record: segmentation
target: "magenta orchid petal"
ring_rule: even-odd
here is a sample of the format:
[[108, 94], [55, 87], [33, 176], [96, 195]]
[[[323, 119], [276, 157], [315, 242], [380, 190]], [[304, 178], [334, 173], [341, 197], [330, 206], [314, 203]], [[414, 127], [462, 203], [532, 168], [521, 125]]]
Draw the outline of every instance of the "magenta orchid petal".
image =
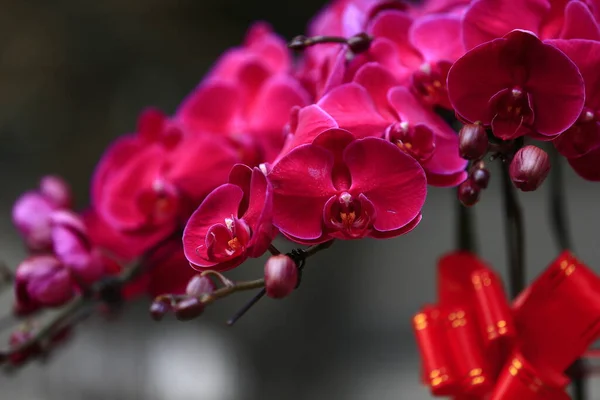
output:
[[533, 32], [538, 33], [543, 19], [550, 9], [550, 5], [548, 1], [544, 0], [517, 0], [508, 2], [503, 0], [476, 0], [471, 3], [466, 12], [463, 18], [463, 38], [466, 50], [469, 50], [481, 44], [503, 36], [515, 29], [521, 29]]
[[583, 1], [571, 1], [566, 4], [564, 15], [564, 23], [560, 37], [563, 39], [587, 39], [596, 41], [600, 40], [600, 29], [598, 21], [594, 17], [589, 7]]
[[356, 73], [354, 77], [354, 82], [364, 87], [371, 97], [380, 115], [387, 120], [395, 119], [397, 117], [396, 113], [391, 107], [388, 101], [388, 93], [391, 88], [398, 86], [398, 82], [390, 72], [379, 63], [372, 62], [363, 65]]
[[536, 137], [547, 140], [569, 128], [580, 115], [585, 99], [583, 80], [575, 64], [563, 53], [551, 45], [542, 42], [530, 32], [515, 30], [503, 37], [478, 46], [468, 52], [453, 65], [448, 74], [448, 88], [449, 98], [457, 114], [467, 121], [473, 123], [479, 121], [487, 125], [493, 122], [494, 135], [504, 139], [510, 139], [530, 133]]
[[387, 123], [378, 112], [373, 101], [369, 95], [365, 88], [355, 83], [349, 83], [338, 87], [327, 94], [317, 104], [332, 117], [339, 124], [340, 128], [350, 130], [357, 138], [375, 135], [380, 135]]
[[72, 204], [72, 195], [70, 187], [60, 176], [48, 175], [43, 177], [40, 181], [39, 189], [42, 196], [51, 201], [57, 208], [71, 208]]
[[455, 187], [459, 185], [467, 179], [468, 175], [466, 171], [460, 171], [453, 174], [445, 175], [439, 175], [425, 171], [426, 173], [427, 181], [430, 186], [439, 187]]
[[260, 57], [270, 69], [274, 73], [282, 73], [288, 71], [291, 65], [291, 59], [287, 44], [283, 38], [274, 33], [271, 26], [265, 22], [256, 22], [250, 28], [247, 33], [244, 44], [248, 49]]
[[238, 162], [243, 162], [238, 151], [224, 138], [206, 135], [196, 135], [184, 139], [167, 160], [166, 167], [163, 172], [168, 181], [172, 183], [176, 188], [188, 198], [194, 201], [200, 201], [213, 189], [227, 180], [231, 167]]
[[409, 35], [410, 41], [414, 47], [418, 49], [426, 61], [431, 62], [436, 62], [442, 60], [449, 61], [453, 61], [457, 59], [465, 53], [465, 49], [462, 39], [462, 32], [461, 17], [456, 15], [440, 14], [435, 15], [429, 15], [416, 19], [410, 28]]
[[268, 176], [273, 188], [273, 224], [289, 236], [303, 240], [325, 239], [322, 227], [322, 212], [324, 204], [336, 191], [332, 182], [333, 157], [329, 151], [318, 146], [308, 145], [303, 145], [294, 149], [274, 165]]
[[248, 210], [251, 184], [251, 181], [253, 173], [253, 169], [243, 164], [235, 164], [232, 168], [229, 174], [228, 183], [234, 184], [242, 189], [244, 195], [240, 203], [237, 216], [241, 216]]
[[413, 20], [411, 16], [405, 12], [393, 10], [388, 10], [380, 12], [372, 21], [368, 31], [372, 36], [378, 38], [385, 38], [393, 42], [396, 48], [397, 54], [403, 65], [410, 68], [417, 68], [422, 62], [422, 57], [418, 50], [413, 47], [409, 38], [409, 31]]
[[194, 90], [182, 103], [176, 113], [176, 118], [188, 129], [192, 131], [208, 131], [220, 133], [228, 130], [234, 116], [238, 110], [240, 100], [238, 91], [233, 83], [222, 81], [207, 81]]
[[580, 39], [565, 40], [557, 39], [545, 41], [549, 44], [557, 48], [569, 57], [576, 65], [583, 78], [585, 89], [585, 105], [595, 110], [600, 109], [600, 74], [597, 73], [600, 66], [600, 43], [596, 41]]
[[139, 137], [149, 142], [154, 142], [159, 140], [162, 135], [166, 125], [166, 115], [161, 110], [154, 108], [144, 109], [138, 118], [136, 131]]
[[314, 146], [319, 146], [329, 150], [333, 157], [332, 178], [333, 186], [338, 190], [348, 190], [351, 184], [351, 177], [347, 167], [344, 162], [343, 158], [344, 150], [355, 138], [350, 132], [339, 129], [334, 129], [323, 132], [313, 142]]
[[210, 262], [199, 254], [205, 254], [207, 250], [205, 244], [208, 232], [211, 227], [216, 224], [224, 224], [226, 219], [230, 219], [237, 215], [239, 206], [244, 194], [241, 188], [232, 184], [225, 184], [220, 186], [209, 194], [195, 212], [189, 218], [183, 233], [183, 247], [186, 258], [193, 264], [203, 267], [209, 267], [217, 264], [217, 262]]
[[295, 106], [303, 107], [309, 104], [309, 96], [296, 80], [288, 76], [274, 76], [267, 80], [254, 100], [252, 106], [248, 112], [250, 129], [257, 132], [274, 133], [283, 138], [282, 129], [288, 121], [290, 110]]
[[378, 239], [386, 239], [396, 237], [410, 232], [416, 228], [422, 219], [422, 215], [420, 212], [414, 219], [407, 224], [400, 228], [395, 230], [381, 232], [376, 230], [372, 230], [369, 236]]
[[376, 37], [374, 41], [373, 41], [369, 50], [369, 54], [371, 61], [376, 61], [385, 67], [396, 79], [400, 83], [404, 83], [408, 81], [416, 66], [408, 66], [402, 63], [398, 50], [394, 43], [389, 39], [382, 37]]
[[248, 256], [254, 258], [259, 257], [266, 252], [277, 232], [273, 227], [272, 221], [273, 217], [273, 193], [271, 184], [266, 178], [263, 172], [258, 168], [254, 168], [252, 172], [250, 191], [250, 197], [248, 210], [244, 213], [243, 218], [252, 230], [252, 236], [248, 244], [248, 248], [247, 252]]
[[154, 181], [160, 176], [161, 164], [164, 153], [159, 147], [151, 146], [140, 150], [136, 157], [104, 184], [101, 195], [95, 204], [97, 210], [108, 223], [123, 230], [134, 230], [142, 228], [149, 222], [148, 215], [141, 210], [135, 200], [145, 188], [151, 188]]
[[53, 202], [48, 199], [38, 192], [31, 191], [25, 193], [18, 198], [13, 207], [12, 212], [12, 219], [13, 223], [24, 239], [29, 249], [37, 251], [45, 250], [51, 247], [52, 242], [51, 237], [50, 216], [56, 208]]
[[434, 131], [437, 136], [443, 136], [449, 138], [458, 136], [452, 129], [441, 117], [418, 101], [416, 97], [405, 87], [394, 87], [388, 93], [388, 100], [393, 109], [396, 111], [401, 119], [413, 125], [420, 124], [424, 124]]
[[464, 119], [471, 122], [480, 121], [485, 124], [489, 124], [493, 116], [488, 109], [488, 100], [501, 90], [512, 86], [513, 79], [510, 71], [506, 68], [490, 68], [490, 66], [503, 66], [503, 45], [507, 39], [497, 39], [474, 48], [456, 61], [451, 68], [448, 74], [447, 84], [449, 99], [458, 114]]
[[580, 115], [585, 99], [584, 81], [576, 65], [563, 52], [548, 44], [541, 46], [533, 46], [529, 49], [528, 56], [534, 62], [530, 63], [530, 75], [528, 81], [528, 89], [531, 93], [535, 120], [535, 128], [538, 133], [545, 136], [551, 136], [562, 132], [572, 125]]
[[345, 149], [344, 158], [352, 176], [352, 183], [351, 192], [363, 193], [375, 206], [377, 217], [373, 224], [374, 229], [384, 232], [398, 229], [406, 225], [418, 215], [424, 203], [427, 191], [425, 174], [418, 162], [387, 141], [375, 138], [365, 138], [352, 143]]
[[106, 182], [110, 179], [127, 165], [134, 156], [144, 148], [144, 144], [139, 138], [134, 135], [125, 135], [118, 138], [109, 146], [96, 166], [92, 179], [91, 192], [91, 198], [92, 204], [96, 205], [99, 200], [103, 197], [103, 193]]
[[[428, 175], [436, 175], [441, 177], [446, 176], [452, 177], [457, 174], [465, 174], [465, 169], [468, 162], [459, 156], [458, 147], [458, 135], [448, 137], [442, 136], [436, 137], [436, 149], [431, 158], [422, 164], [423, 168]], [[447, 185], [435, 185], [438, 186], [453, 186], [457, 178], [450, 178]], [[429, 185], [433, 183], [428, 181]]]
[[338, 46], [339, 50], [331, 50], [333, 55], [331, 65], [327, 66], [328, 70], [324, 72], [323, 76], [326, 76], [322, 90], [318, 93], [317, 98], [320, 98], [343, 83], [346, 71], [347, 55], [348, 50], [346, 46]]
[[280, 154], [273, 164], [277, 164], [279, 160], [293, 149], [301, 145], [311, 143], [318, 135], [327, 130], [339, 127], [338, 123], [318, 105], [314, 104], [299, 110], [297, 117], [297, 123], [292, 135], [289, 135], [283, 148]]
[[271, 188], [264, 174], [259, 168], [254, 168], [251, 173], [251, 177], [248, 194], [249, 198], [249, 204], [247, 209], [240, 217], [244, 219], [247, 224], [251, 227], [255, 226], [260, 223], [261, 216], [265, 208], [266, 203], [271, 202], [268, 198], [271, 194]]
[[598, 161], [600, 158], [600, 148], [592, 151], [581, 157], [568, 159], [568, 161], [571, 166], [578, 175], [587, 180], [591, 181], [600, 182], [600, 164]]

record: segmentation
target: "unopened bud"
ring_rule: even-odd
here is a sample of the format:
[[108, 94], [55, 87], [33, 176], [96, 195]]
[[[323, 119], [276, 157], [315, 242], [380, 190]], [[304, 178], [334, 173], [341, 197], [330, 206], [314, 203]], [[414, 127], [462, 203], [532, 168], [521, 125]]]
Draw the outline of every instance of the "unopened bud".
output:
[[481, 158], [486, 154], [488, 147], [488, 137], [485, 128], [479, 123], [472, 124], [467, 124], [462, 127], [459, 133], [459, 153], [462, 158], [469, 160], [475, 160]]
[[159, 297], [153, 301], [150, 307], [150, 313], [152, 318], [156, 321], [160, 321], [171, 309], [171, 303], [169, 299], [163, 297]]
[[176, 318], [182, 321], [185, 321], [193, 319], [201, 315], [204, 310], [205, 306], [198, 298], [194, 297], [190, 297], [183, 300], [177, 303], [174, 308]]
[[75, 293], [75, 284], [68, 269], [55, 257], [50, 255], [43, 255], [39, 256], [32, 256], [22, 261], [17, 268], [15, 275], [15, 295], [16, 301], [22, 305], [21, 307], [28, 308], [36, 306], [41, 306], [54, 307], [63, 305], [69, 301]]
[[374, 38], [368, 35], [368, 34], [363, 32], [353, 36], [348, 39], [347, 43], [350, 49], [354, 54], [358, 54], [364, 52], [368, 50]]
[[286, 255], [276, 255], [269, 258], [265, 265], [265, 288], [268, 296], [276, 299], [288, 296], [295, 288], [298, 281], [298, 269], [293, 259]]
[[490, 171], [484, 168], [478, 168], [474, 170], [473, 170], [470, 177], [474, 184], [478, 187], [482, 189], [484, 189], [488, 187], [490, 176]]
[[543, 182], [546, 178], [550, 170], [550, 162], [548, 154], [540, 148], [532, 145], [528, 145], [518, 150], [510, 164], [509, 171], [510, 176], [515, 186], [523, 191], [532, 191], [540, 187]]
[[72, 198], [70, 186], [60, 177], [50, 175], [42, 178], [40, 182], [40, 191], [43, 196], [51, 201], [59, 208], [71, 208]]
[[197, 297], [206, 294], [212, 293], [216, 288], [214, 283], [208, 276], [194, 275], [190, 280], [186, 288], [186, 294], [189, 296], [195, 296]]
[[461, 203], [465, 206], [469, 207], [474, 205], [478, 202], [480, 195], [480, 188], [474, 184], [474, 182], [470, 179], [465, 180], [458, 188], [458, 198]]
[[22, 364], [27, 361], [32, 357], [39, 354], [41, 350], [39, 343], [31, 343], [25, 347], [21, 348], [23, 346], [27, 344], [33, 338], [34, 332], [30, 326], [24, 326], [11, 333], [9, 340], [9, 345], [11, 349], [11, 352], [8, 358], [10, 362], [14, 367]]

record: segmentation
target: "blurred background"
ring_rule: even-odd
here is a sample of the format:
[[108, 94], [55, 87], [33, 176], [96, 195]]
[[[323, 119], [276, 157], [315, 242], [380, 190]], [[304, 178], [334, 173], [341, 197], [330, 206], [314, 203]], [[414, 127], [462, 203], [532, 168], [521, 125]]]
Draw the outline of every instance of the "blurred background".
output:
[[[46, 363], [33, 363], [12, 376], [0, 375], [0, 398], [37, 400], [72, 399], [150, 400], [391, 399], [430, 399], [427, 390], [419, 385], [419, 364], [409, 320], [422, 304], [434, 301], [436, 259], [454, 246], [455, 191], [430, 189], [422, 224], [411, 234], [395, 240], [336, 243], [334, 247], [310, 260], [301, 288], [285, 301], [264, 300], [231, 329], [223, 322], [252, 295], [247, 293], [231, 297], [210, 308], [200, 320], [183, 323], [171, 319], [156, 324], [148, 318], [146, 298], [128, 306], [118, 319], [109, 321], [95, 316], [79, 327], [69, 344], [57, 350]], [[62, 175], [73, 185], [79, 207], [87, 204], [89, 178], [106, 145], [117, 136], [134, 128], [138, 112], [147, 105], [157, 106], [170, 113], [202, 77], [209, 66], [225, 48], [239, 44], [250, 22], [259, 19], [270, 21], [278, 32], [288, 38], [303, 32], [306, 23], [324, 3], [319, 0], [107, 0], [99, 1], [63, 0], [0, 0], [0, 257], [14, 268], [25, 253], [10, 220], [11, 205], [20, 193], [36, 186], [39, 178], [48, 172]], [[600, 272], [599, 220], [600, 185], [588, 183], [568, 171], [568, 195], [571, 224], [579, 256]], [[525, 207], [528, 277], [529, 281], [557, 255], [549, 230], [545, 187], [537, 192], [520, 196]], [[492, 182], [476, 209], [478, 234], [482, 255], [504, 275], [506, 266], [498, 171], [492, 168]], [[245, 265], [236, 277], [260, 276], [262, 260]], [[9, 313], [11, 293], [0, 296], [1, 313]], [[600, 383], [593, 379], [596, 396], [600, 400]]]

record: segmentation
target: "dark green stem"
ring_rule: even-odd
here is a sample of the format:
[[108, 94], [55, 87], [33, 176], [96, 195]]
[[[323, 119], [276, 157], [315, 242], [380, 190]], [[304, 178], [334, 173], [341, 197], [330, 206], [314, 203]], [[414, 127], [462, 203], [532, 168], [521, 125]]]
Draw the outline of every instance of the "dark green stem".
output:
[[502, 188], [505, 216], [505, 229], [506, 243], [509, 259], [509, 285], [511, 297], [514, 298], [524, 289], [526, 277], [525, 272], [524, 231], [521, 207], [518, 201], [515, 189], [509, 174], [509, 163], [505, 161], [502, 165]]

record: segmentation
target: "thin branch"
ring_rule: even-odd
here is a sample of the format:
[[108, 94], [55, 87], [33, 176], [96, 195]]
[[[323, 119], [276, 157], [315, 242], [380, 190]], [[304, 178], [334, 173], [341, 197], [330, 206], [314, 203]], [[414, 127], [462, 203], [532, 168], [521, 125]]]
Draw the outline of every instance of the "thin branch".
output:
[[0, 351], [0, 363], [4, 362], [14, 354], [25, 352], [37, 346], [43, 346], [44, 342], [52, 339], [53, 335], [57, 333], [69, 323], [70, 319], [88, 304], [89, 304], [90, 299], [82, 296], [78, 296], [64, 308], [44, 326], [40, 329], [28, 340], [17, 346], [4, 350]]
[[558, 247], [562, 250], [573, 250], [567, 215], [565, 193], [563, 171], [561, 158], [555, 149], [551, 149], [550, 153], [551, 161], [551, 166], [549, 187], [550, 205], [550, 219], [555, 239]]
[[98, 295], [103, 292], [107, 284], [122, 286], [136, 278], [140, 274], [143, 269], [143, 263], [141, 262], [131, 267], [126, 269], [113, 280], [107, 281], [108, 283], [101, 281], [94, 285], [91, 290], [84, 295], [83, 293], [75, 297], [75, 298], [35, 332], [30, 339], [18, 345], [4, 350], [0, 350], [0, 364], [8, 360], [12, 355], [22, 353], [39, 346], [44, 350], [44, 346], [49, 341], [65, 327], [74, 321], [86, 307], [92, 306], [103, 301], [103, 297]]
[[[266, 295], [265, 282], [263, 278], [257, 280], [236, 282], [224, 286], [209, 294], [203, 294], [197, 298], [205, 305], [211, 304], [218, 299], [225, 297], [237, 292], [263, 288], [255, 296], [231, 317], [226, 323], [231, 326], [250, 310], [256, 303]], [[325, 249], [329, 248], [333, 244], [333, 240], [312, 246], [304, 250], [300, 249], [295, 250], [288, 254], [295, 261], [300, 273], [302, 271], [306, 259]], [[161, 296], [156, 299], [168, 299], [176, 303], [189, 298], [189, 296], [170, 296]], [[274, 255], [282, 254], [275, 246], [271, 245], [268, 250]]]
[[456, 222], [457, 229], [456, 236], [457, 240], [456, 249], [472, 252], [476, 252], [477, 248], [474, 233], [473, 209], [466, 207], [461, 203], [455, 200], [457, 207], [457, 224]]
[[509, 174], [509, 166], [508, 162], [503, 162], [502, 167], [502, 187], [504, 207], [506, 216], [505, 229], [506, 242], [509, 258], [509, 284], [511, 295], [514, 298], [525, 288], [525, 268], [524, 261], [525, 257], [524, 250], [524, 231], [522, 213], [512, 181]]

